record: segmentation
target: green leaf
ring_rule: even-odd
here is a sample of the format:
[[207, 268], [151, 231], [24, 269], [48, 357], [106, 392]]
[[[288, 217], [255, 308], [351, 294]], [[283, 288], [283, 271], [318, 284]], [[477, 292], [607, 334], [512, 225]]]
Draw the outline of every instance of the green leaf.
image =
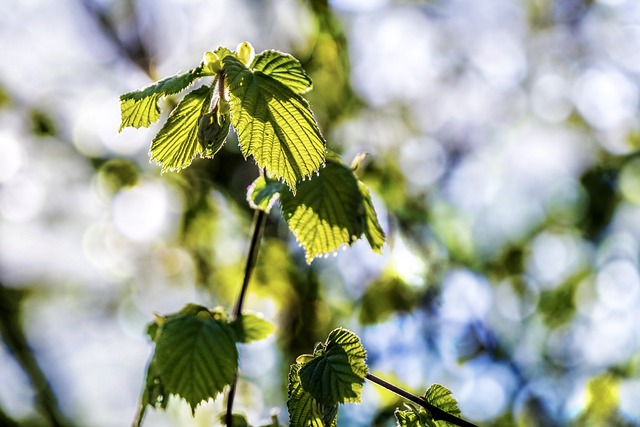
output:
[[298, 60], [291, 55], [273, 50], [267, 50], [256, 56], [250, 67], [252, 70], [261, 72], [284, 84], [297, 94], [302, 94], [307, 92], [312, 89], [312, 80], [306, 73]]
[[362, 387], [368, 368], [365, 362], [366, 354], [357, 335], [345, 329], [339, 328], [330, 333], [326, 342], [314, 352], [317, 357], [301, 366], [299, 373], [302, 387], [312, 395], [318, 402], [326, 405], [330, 404], [352, 402], [360, 402]]
[[378, 223], [375, 211], [372, 204], [367, 187], [356, 178], [351, 169], [339, 162], [331, 159], [319, 173], [317, 177], [299, 184], [297, 196], [287, 191], [281, 194], [282, 213], [290, 228], [301, 245], [305, 249], [307, 262], [310, 263], [315, 257], [333, 252], [345, 245], [351, 245], [364, 233], [375, 252], [380, 252], [385, 240], [384, 233]]
[[[154, 376], [152, 385], [162, 391], [161, 396], [173, 394], [185, 399], [194, 412], [197, 405], [211, 398], [215, 398], [228, 385], [233, 381], [238, 365], [238, 354], [235, 342], [235, 335], [228, 323], [216, 311], [202, 310], [194, 314], [180, 314], [174, 317], [168, 317], [162, 326], [151, 365]], [[150, 393], [146, 403], [153, 404], [150, 400], [156, 393]], [[150, 384], [147, 380], [147, 391]]]
[[181, 74], [168, 77], [144, 88], [140, 90], [130, 92], [120, 96], [121, 106], [121, 124], [120, 131], [127, 126], [131, 126], [136, 128], [143, 127], [147, 127], [158, 120], [160, 116], [160, 110], [157, 104], [161, 97], [177, 93], [185, 89], [197, 78], [201, 76], [201, 67], [199, 67]]
[[271, 177], [284, 181], [295, 193], [297, 182], [318, 171], [325, 159], [325, 142], [306, 100], [279, 81], [262, 72], [254, 72], [245, 67], [235, 56], [228, 55], [223, 60], [227, 86], [230, 93], [232, 123], [237, 132], [241, 151], [245, 157], [252, 156], [260, 168], [265, 168]]
[[146, 332], [152, 341], [156, 343], [164, 326], [168, 320], [174, 319], [178, 317], [187, 315], [194, 316], [201, 312], [210, 313], [218, 317], [223, 316], [222, 318], [226, 320], [226, 314], [222, 308], [217, 308], [211, 311], [206, 307], [198, 304], [188, 303], [182, 309], [175, 313], [164, 315], [160, 315], [154, 312], [154, 321], [149, 323], [147, 326]]
[[165, 124], [154, 138], [150, 150], [151, 158], [162, 166], [162, 172], [179, 170], [189, 166], [195, 157], [212, 157], [213, 153], [198, 139], [199, 119], [208, 109], [211, 98], [211, 87], [203, 86], [186, 95], [184, 98], [172, 112]]
[[201, 115], [198, 120], [198, 140], [206, 148], [208, 156], [212, 157], [221, 149], [225, 142], [230, 128], [230, 116], [228, 112], [225, 114], [219, 112], [219, 103], [216, 103], [211, 112]]
[[262, 317], [254, 314], [244, 313], [235, 320], [230, 323], [235, 333], [237, 342], [246, 343], [263, 339], [270, 335], [274, 329], [274, 325]]
[[290, 420], [290, 427], [331, 427], [337, 425], [337, 417], [338, 403], [326, 404], [319, 404], [313, 396], [302, 387], [299, 374], [302, 365], [295, 364], [291, 366], [288, 379], [288, 397], [287, 404]]
[[[435, 421], [432, 415], [423, 408], [415, 408], [414, 406], [405, 404], [408, 409], [404, 411], [397, 409], [395, 412], [396, 418], [400, 427], [454, 427], [457, 425], [441, 420]], [[456, 401], [451, 395], [451, 391], [444, 387], [438, 384], [434, 384], [426, 392], [424, 398], [430, 404], [456, 417], [460, 416], [461, 412]]]
[[365, 214], [364, 217], [364, 234], [371, 247], [375, 252], [380, 253], [382, 252], [382, 248], [386, 240], [386, 236], [379, 223], [377, 217], [371, 198], [369, 191], [366, 185], [360, 181], [358, 181], [358, 185], [363, 201]]
[[145, 387], [143, 392], [142, 401], [143, 406], [147, 405], [155, 407], [159, 407], [165, 409], [168, 403], [169, 393], [166, 391], [158, 374], [157, 367], [157, 363], [153, 357], [148, 365], [145, 383]]
[[[433, 384], [427, 391], [424, 397], [427, 402], [438, 408], [455, 416], [460, 416], [461, 412], [458, 406], [457, 401], [453, 398], [450, 390], [443, 386], [438, 384]], [[442, 427], [454, 427], [456, 425], [445, 421], [439, 420], [435, 425]]]
[[394, 412], [397, 422], [397, 426], [402, 427], [438, 427], [427, 413], [422, 408], [418, 409], [405, 403], [406, 410], [396, 409], [395, 414]]
[[[234, 427], [250, 427], [250, 426], [245, 416], [241, 414], [232, 414], [232, 422]], [[224, 413], [219, 416], [219, 421], [221, 425], [225, 425], [226, 419], [226, 413]]]
[[282, 191], [286, 190], [286, 188], [282, 183], [260, 176], [248, 187], [247, 194], [247, 200], [252, 209], [266, 211], [264, 212], [269, 213], [274, 204], [278, 199]]

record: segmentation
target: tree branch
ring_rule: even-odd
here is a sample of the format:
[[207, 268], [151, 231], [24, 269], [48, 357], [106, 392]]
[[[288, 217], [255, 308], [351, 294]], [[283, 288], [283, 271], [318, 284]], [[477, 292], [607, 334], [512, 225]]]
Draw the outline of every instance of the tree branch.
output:
[[430, 413], [434, 420], [442, 420], [456, 425], [462, 427], [478, 427], [478, 426], [455, 416], [447, 412], [442, 410], [431, 404], [424, 399], [406, 391], [377, 377], [372, 374], [368, 373], [365, 378], [374, 383], [426, 409]]
[[[266, 212], [260, 210], [256, 210], [254, 216], [254, 226], [253, 233], [246, 262], [242, 286], [234, 307], [230, 320], [234, 320], [241, 316], [245, 298], [252, 273], [255, 266], [260, 245], [265, 226], [267, 216]], [[232, 412], [237, 385], [238, 375], [237, 372], [228, 393], [226, 411], [225, 422], [228, 427], [233, 427], [233, 416]]]
[[[65, 418], [59, 406], [56, 396], [29, 345], [23, 329], [20, 324], [20, 308], [25, 292], [4, 287], [0, 282], [0, 336], [3, 340], [14, 357], [26, 374], [34, 390], [36, 403], [39, 410], [52, 427], [66, 427], [73, 426], [71, 422]], [[0, 410], [0, 421], [7, 416]]]

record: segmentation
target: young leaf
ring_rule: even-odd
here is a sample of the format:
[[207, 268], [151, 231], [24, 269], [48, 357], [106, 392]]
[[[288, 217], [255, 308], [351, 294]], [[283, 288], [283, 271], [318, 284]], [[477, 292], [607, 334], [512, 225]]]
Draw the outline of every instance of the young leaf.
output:
[[297, 182], [319, 170], [325, 159], [325, 143], [306, 100], [279, 81], [262, 72], [252, 72], [233, 56], [229, 55], [223, 59], [226, 84], [230, 93], [232, 123], [237, 132], [241, 151], [245, 157], [253, 156], [259, 167], [265, 168], [274, 179], [282, 179], [295, 193]]
[[162, 172], [179, 170], [189, 166], [195, 157], [212, 157], [212, 152], [198, 139], [199, 119], [208, 109], [211, 98], [211, 87], [203, 86], [186, 95], [184, 98], [172, 112], [165, 124], [154, 138], [150, 150], [151, 158], [162, 166]]
[[216, 103], [211, 112], [203, 114], [198, 120], [198, 132], [197, 134], [199, 142], [207, 149], [207, 155], [213, 157], [220, 149], [223, 145], [229, 132], [230, 126], [230, 117], [228, 112], [225, 114], [219, 112], [219, 103]]
[[[250, 426], [245, 416], [241, 414], [232, 414], [232, 422], [234, 427], [250, 427]], [[226, 413], [224, 413], [219, 416], [219, 421], [221, 425], [225, 425], [226, 417]]]
[[360, 402], [362, 386], [369, 367], [365, 364], [366, 353], [357, 336], [346, 329], [338, 328], [330, 333], [326, 342], [315, 353], [315, 358], [301, 366], [299, 373], [300, 379], [303, 389], [310, 393], [318, 402], [325, 405], [350, 402]]
[[[434, 420], [432, 414], [423, 408], [416, 409], [415, 407], [405, 404], [408, 409], [404, 411], [397, 409], [395, 413], [396, 418], [400, 427], [456, 427], [456, 424], [441, 420]], [[461, 412], [457, 405], [456, 400], [451, 396], [451, 392], [446, 388], [438, 384], [434, 384], [426, 392], [424, 398], [430, 404], [456, 417], [460, 416]]]
[[424, 410], [416, 408], [410, 405], [405, 404], [406, 410], [396, 409], [394, 414], [396, 418], [398, 427], [439, 427]]
[[360, 182], [349, 168], [338, 161], [331, 159], [315, 178], [298, 184], [298, 192], [295, 196], [289, 192], [282, 192], [280, 199], [283, 215], [293, 233], [305, 250], [308, 264], [317, 256], [334, 252], [343, 245], [351, 245], [364, 233], [373, 249], [379, 253], [386, 239], [379, 224], [366, 186]]
[[127, 126], [132, 126], [136, 128], [143, 127], [147, 127], [158, 120], [160, 116], [160, 111], [157, 103], [161, 97], [177, 93], [185, 89], [197, 78], [201, 76], [201, 67], [199, 67], [178, 75], [168, 77], [154, 84], [148, 86], [140, 90], [127, 93], [120, 96], [121, 106], [121, 124], [120, 131]]
[[250, 68], [255, 71], [261, 72], [288, 86], [292, 91], [298, 94], [306, 93], [312, 89], [312, 80], [306, 73], [297, 59], [288, 54], [272, 50], [267, 50], [256, 56]]
[[[211, 398], [215, 398], [223, 389], [233, 381], [238, 365], [238, 354], [233, 330], [225, 320], [214, 320], [215, 313], [207, 310], [192, 314], [186, 314], [168, 318], [162, 327], [157, 342], [154, 356], [151, 362], [155, 376], [153, 385], [161, 390], [160, 395], [165, 396], [169, 394], [177, 395], [185, 399], [194, 412], [198, 404]], [[155, 395], [150, 393], [147, 403], [154, 404], [148, 400]], [[147, 390], [150, 388], [147, 381]]]
[[246, 343], [263, 339], [270, 335], [273, 332], [274, 328], [273, 324], [265, 319], [257, 315], [245, 313], [230, 323], [230, 325], [233, 329], [235, 333], [237, 342]]
[[246, 66], [253, 62], [255, 55], [255, 51], [252, 45], [248, 42], [242, 42], [237, 46], [236, 51], [236, 57]]
[[326, 404], [319, 404], [310, 393], [307, 392], [302, 386], [300, 380], [299, 372], [302, 365], [295, 364], [291, 366], [288, 378], [288, 397], [287, 404], [290, 420], [290, 427], [332, 427], [337, 425], [337, 417], [338, 403]]
[[[433, 384], [427, 391], [424, 396], [425, 400], [434, 406], [457, 417], [461, 415], [461, 412], [458, 406], [457, 401], [453, 398], [450, 390], [443, 386], [438, 384]], [[455, 424], [439, 420], [435, 424], [440, 427], [455, 427]]]
[[261, 176], [256, 179], [248, 188], [247, 193], [247, 200], [252, 209], [261, 210], [268, 214], [282, 191], [286, 190], [286, 187], [280, 182], [271, 180]]
[[380, 253], [382, 252], [382, 248], [386, 239], [385, 233], [379, 223], [377, 217], [369, 191], [366, 185], [360, 181], [358, 181], [358, 187], [360, 191], [364, 206], [364, 234], [371, 247], [375, 252]]

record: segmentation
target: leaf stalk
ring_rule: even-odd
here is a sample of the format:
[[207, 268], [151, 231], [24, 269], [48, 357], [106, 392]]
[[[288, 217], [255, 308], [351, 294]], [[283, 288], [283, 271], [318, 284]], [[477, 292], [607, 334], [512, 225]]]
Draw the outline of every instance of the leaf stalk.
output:
[[[230, 320], [232, 321], [241, 316], [244, 303], [250, 279], [255, 266], [260, 245], [261, 240], [264, 233], [267, 215], [263, 210], [255, 210], [253, 224], [253, 232], [247, 257], [242, 286], [235, 304]], [[234, 379], [230, 387], [227, 399], [225, 422], [228, 427], [233, 427], [233, 413], [232, 411], [237, 387], [238, 373], [236, 372]]]

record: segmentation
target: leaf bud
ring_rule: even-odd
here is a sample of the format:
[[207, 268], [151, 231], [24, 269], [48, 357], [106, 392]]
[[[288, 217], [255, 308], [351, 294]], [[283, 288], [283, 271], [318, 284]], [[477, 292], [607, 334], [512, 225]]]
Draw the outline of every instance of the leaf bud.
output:
[[222, 69], [222, 64], [217, 54], [211, 51], [207, 51], [204, 55], [202, 61], [204, 69], [214, 75], [219, 73]]
[[244, 65], [248, 66], [252, 63], [255, 56], [255, 52], [253, 46], [248, 42], [243, 42], [237, 46], [236, 50], [236, 54], [238, 58]]

